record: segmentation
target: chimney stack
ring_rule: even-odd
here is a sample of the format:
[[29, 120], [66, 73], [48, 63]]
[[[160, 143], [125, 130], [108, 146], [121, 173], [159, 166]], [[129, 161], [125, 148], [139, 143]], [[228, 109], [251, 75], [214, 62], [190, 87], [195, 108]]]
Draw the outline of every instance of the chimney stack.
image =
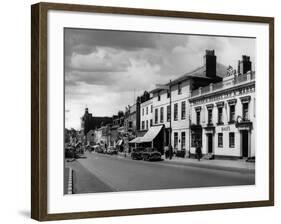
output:
[[247, 73], [247, 72], [252, 70], [251, 67], [252, 64], [250, 60], [250, 56], [243, 55], [242, 58], [242, 60], [239, 60], [238, 63], [238, 74], [243, 74]]
[[206, 50], [204, 58], [205, 71], [206, 77], [212, 78], [216, 77], [216, 61], [215, 50]]

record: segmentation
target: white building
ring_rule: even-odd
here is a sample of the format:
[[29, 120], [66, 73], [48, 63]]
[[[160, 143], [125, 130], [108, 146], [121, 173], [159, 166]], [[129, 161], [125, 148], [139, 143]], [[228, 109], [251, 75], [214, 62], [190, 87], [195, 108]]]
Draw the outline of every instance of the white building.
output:
[[201, 148], [203, 154], [209, 154], [215, 157], [235, 157], [239, 158], [246, 157], [255, 157], [255, 131], [256, 127], [255, 118], [255, 73], [251, 71], [251, 64], [249, 57], [243, 56], [243, 60], [239, 61], [238, 74], [230, 68], [228, 72], [228, 76], [224, 78], [222, 82], [210, 85], [193, 91], [189, 100], [191, 107], [191, 145], [190, 152], [195, 155], [197, 146]]
[[140, 129], [141, 131], [148, 130], [153, 124], [153, 102], [151, 98], [146, 101], [140, 104]]
[[[164, 125], [165, 130], [164, 133], [164, 146], [168, 146], [170, 142], [175, 151], [187, 151], [190, 147], [189, 132], [190, 134], [190, 105], [188, 100], [191, 96], [191, 91], [200, 86], [205, 86], [213, 82], [217, 82], [221, 81], [224, 74], [220, 74], [216, 71], [220, 70], [216, 67], [222, 65], [216, 63], [216, 59], [215, 52], [207, 50], [204, 59], [204, 65], [178, 78], [167, 83], [162, 86], [151, 91], [153, 95], [152, 101], [153, 109], [153, 125]], [[172, 133], [170, 134], [170, 123]]]

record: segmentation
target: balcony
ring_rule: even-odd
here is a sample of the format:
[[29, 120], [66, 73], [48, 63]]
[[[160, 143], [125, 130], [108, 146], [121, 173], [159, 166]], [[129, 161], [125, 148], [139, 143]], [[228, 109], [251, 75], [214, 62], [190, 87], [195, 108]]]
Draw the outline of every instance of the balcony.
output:
[[230, 88], [230, 87], [244, 83], [255, 80], [255, 72], [249, 72], [247, 73], [242, 75], [236, 76], [232, 79], [223, 81], [222, 82], [214, 83], [209, 84], [208, 86], [200, 87], [199, 88], [192, 91], [191, 93], [191, 97], [194, 97], [221, 90]]

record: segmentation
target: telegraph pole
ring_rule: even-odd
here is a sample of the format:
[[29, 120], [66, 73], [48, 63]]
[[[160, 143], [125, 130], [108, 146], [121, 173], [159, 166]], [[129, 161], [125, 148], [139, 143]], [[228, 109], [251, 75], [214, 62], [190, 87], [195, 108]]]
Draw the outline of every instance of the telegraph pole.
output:
[[171, 141], [172, 137], [172, 100], [171, 85], [171, 79], [169, 85], [170, 102], [170, 124], [169, 139], [169, 158], [172, 159], [172, 152], [173, 154]]

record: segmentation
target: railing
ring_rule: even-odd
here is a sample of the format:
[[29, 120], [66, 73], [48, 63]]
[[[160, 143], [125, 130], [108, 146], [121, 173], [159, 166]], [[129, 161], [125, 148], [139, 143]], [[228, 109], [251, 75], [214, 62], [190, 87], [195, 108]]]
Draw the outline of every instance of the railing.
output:
[[231, 81], [225, 82], [229, 84], [225, 84], [224, 82], [212, 83], [209, 85], [204, 87], [200, 87], [191, 92], [191, 97], [198, 96], [203, 94], [208, 93], [213, 91], [222, 89], [227, 86], [229, 89], [230, 84], [234, 85], [249, 81], [255, 79], [255, 73], [253, 72], [249, 73], [248, 73], [241, 75], [237, 76]]

